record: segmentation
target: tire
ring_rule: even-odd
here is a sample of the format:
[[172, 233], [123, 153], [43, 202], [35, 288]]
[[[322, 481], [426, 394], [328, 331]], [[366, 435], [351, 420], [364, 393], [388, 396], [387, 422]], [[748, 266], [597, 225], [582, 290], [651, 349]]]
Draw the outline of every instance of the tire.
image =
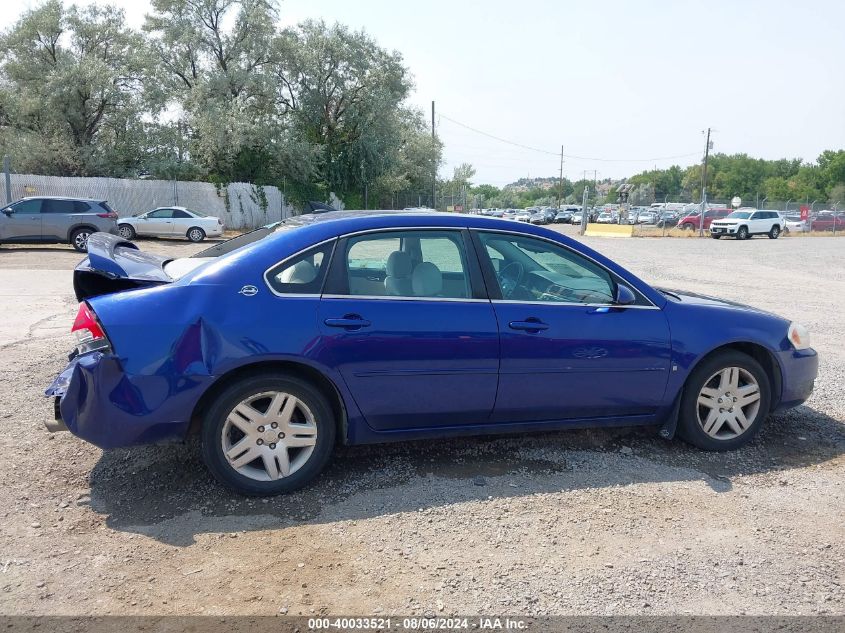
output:
[[723, 236], [720, 234], [711, 233], [712, 240], [713, 239], [719, 239]]
[[90, 228], [82, 227], [73, 231], [70, 236], [69, 242], [77, 252], [87, 252], [87, 240], [93, 232]]
[[694, 230], [695, 228], [695, 226], [691, 223], [684, 223], [681, 228], [685, 230]]
[[740, 226], [737, 232], [737, 240], [745, 240], [750, 238], [750, 235], [747, 226]]
[[[684, 387], [679, 414], [679, 435], [689, 443], [706, 451], [721, 451], [737, 449], [751, 441], [758, 432], [769, 412], [771, 397], [771, 386], [767, 375], [759, 363], [752, 357], [729, 349], [704, 360], [689, 376]], [[735, 398], [743, 398], [741, 389], [746, 391], [747, 405], [737, 405]], [[741, 415], [730, 415], [737, 407]], [[753, 400], [755, 382], [757, 398]], [[735, 372], [737, 377], [735, 382], [731, 372]], [[700, 402], [712, 403], [712, 407]], [[721, 404], [727, 405], [722, 410]], [[704, 388], [709, 390], [705, 395]]]
[[[267, 496], [291, 492], [307, 484], [321, 472], [329, 460], [335, 443], [336, 425], [331, 407], [324, 396], [311, 384], [283, 372], [245, 377], [222, 391], [209, 408], [204, 418], [201, 434], [203, 460], [211, 473], [220, 483], [241, 494], [251, 496]], [[280, 415], [269, 424], [263, 422], [272, 403], [279, 407]], [[296, 401], [286, 423], [284, 413], [291, 397]], [[236, 407], [252, 416], [252, 420], [235, 412]], [[296, 442], [298, 446], [279, 446], [292, 440]], [[285, 466], [290, 474], [284, 475]]]
[[132, 240], [136, 238], [136, 232], [132, 226], [128, 224], [118, 224], [118, 231], [121, 238], [128, 240]]
[[206, 235], [204, 231], [198, 227], [191, 227], [186, 234], [187, 239], [192, 242], [196, 243], [201, 242], [205, 239]]
[[768, 232], [768, 237], [771, 239], [777, 239], [780, 235], [781, 231], [779, 226], [777, 225], [773, 225], [769, 233]]

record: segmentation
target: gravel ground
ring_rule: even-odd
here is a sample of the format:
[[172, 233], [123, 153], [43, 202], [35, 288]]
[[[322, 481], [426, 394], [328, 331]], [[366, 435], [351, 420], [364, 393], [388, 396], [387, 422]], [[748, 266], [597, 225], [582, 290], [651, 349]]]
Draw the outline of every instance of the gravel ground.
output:
[[[230, 494], [211, 481], [202, 467], [195, 444], [103, 452], [66, 434], [49, 435], [42, 426], [52, 407], [41, 392], [63, 366], [75, 307], [68, 273], [80, 257], [65, 247], [0, 247], [0, 346], [5, 361], [0, 368], [0, 450], [5, 457], [0, 464], [0, 614], [526, 614], [845, 614], [845, 532], [842, 507], [845, 500], [845, 360], [838, 323], [845, 305], [845, 240], [830, 238], [755, 239], [747, 242], [682, 239], [584, 239], [649, 281], [750, 303], [801, 321], [809, 327], [823, 359], [815, 393], [806, 405], [771, 419], [751, 446], [730, 454], [706, 454], [643, 430], [584, 431], [339, 449], [327, 473], [305, 491], [268, 500], [247, 500]], [[141, 248], [172, 254], [194, 253], [196, 245], [146, 240]]]

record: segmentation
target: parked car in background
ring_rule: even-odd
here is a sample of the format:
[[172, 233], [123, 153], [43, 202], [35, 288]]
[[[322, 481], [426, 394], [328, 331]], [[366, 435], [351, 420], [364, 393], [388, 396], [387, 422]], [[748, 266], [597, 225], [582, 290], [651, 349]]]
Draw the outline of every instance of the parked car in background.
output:
[[177, 440], [199, 433], [202, 456], [212, 475], [243, 495], [268, 495], [293, 491], [316, 477], [329, 461], [336, 444], [359, 444], [586, 427], [653, 426], [705, 450], [735, 450], [753, 439], [771, 413], [797, 406], [811, 396], [819, 362], [805, 327], [772, 314], [701, 295], [657, 289], [594, 250], [551, 230], [463, 214], [334, 212], [294, 218], [240, 236], [189, 258], [174, 260], [144, 252], [119, 237], [100, 233], [91, 236], [88, 255], [74, 273], [74, 288], [81, 303], [72, 328], [79, 343], [68, 365], [46, 390], [56, 417], [47, 428], [68, 431], [104, 449]]
[[830, 231], [834, 230], [839, 231], [845, 229], [845, 213], [841, 212], [836, 212], [824, 210], [819, 212], [811, 222], [810, 227], [812, 231]]
[[223, 235], [224, 226], [222, 220], [216, 217], [182, 207], [161, 207], [146, 213], [120, 219], [118, 224], [119, 234], [125, 239], [131, 240], [138, 236], [165, 237], [173, 237], [186, 238], [192, 242], [201, 242], [207, 237], [218, 237]]
[[646, 224], [651, 225], [656, 223], [657, 219], [657, 215], [654, 211], [650, 210], [643, 210], [638, 213], [637, 218], [637, 224]]
[[771, 239], [777, 239], [783, 230], [784, 221], [777, 210], [738, 210], [731, 213], [726, 218], [713, 220], [710, 226], [711, 237], [718, 239], [725, 236], [734, 237], [738, 240], [749, 239], [755, 235], [766, 235]]
[[[570, 222], [574, 225], [581, 225], [584, 213], [581, 209], [572, 213], [572, 216]], [[589, 222], [589, 217], [588, 220]]]
[[608, 211], [602, 211], [598, 216], [596, 220], [597, 223], [605, 224], [618, 223], [618, 216], [614, 212]]
[[790, 213], [784, 217], [784, 224], [783, 231], [786, 233], [795, 233], [806, 232], [810, 230], [810, 224], [809, 220], [802, 220], [800, 213]]
[[522, 222], [526, 222], [530, 223], [532, 213], [527, 210], [516, 210], [514, 217], [515, 220]]
[[[690, 212], [678, 220], [677, 226], [686, 230], [699, 230], [701, 226], [700, 210]], [[731, 214], [734, 210], [725, 208], [706, 209], [704, 219], [704, 229], [708, 230], [711, 223], [715, 220], [724, 218]]]
[[72, 245], [77, 251], [84, 252], [87, 246], [87, 241], [91, 234], [98, 232], [117, 234], [118, 230], [117, 221], [118, 216], [104, 200], [52, 196], [25, 197], [0, 210], [0, 243], [64, 243]]
[[567, 209], [563, 209], [558, 211], [555, 215], [554, 223], [571, 223], [573, 215], [573, 211]]
[[680, 212], [676, 210], [667, 210], [661, 212], [655, 223], [657, 227], [664, 228], [668, 228], [676, 226], [680, 217]]

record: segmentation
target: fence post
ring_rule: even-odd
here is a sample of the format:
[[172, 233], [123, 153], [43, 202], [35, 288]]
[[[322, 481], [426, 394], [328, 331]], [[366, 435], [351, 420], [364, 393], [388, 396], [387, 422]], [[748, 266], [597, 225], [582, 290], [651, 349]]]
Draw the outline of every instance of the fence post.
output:
[[3, 162], [3, 166], [5, 178], [6, 196], [6, 204], [11, 204], [12, 200], [11, 188], [10, 169], [10, 158], [8, 155], [4, 155]]

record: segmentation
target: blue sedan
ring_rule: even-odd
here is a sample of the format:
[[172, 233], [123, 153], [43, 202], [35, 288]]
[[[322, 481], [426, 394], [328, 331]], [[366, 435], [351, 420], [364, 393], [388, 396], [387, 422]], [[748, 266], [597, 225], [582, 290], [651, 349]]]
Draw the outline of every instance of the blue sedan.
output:
[[581, 243], [540, 227], [481, 217], [437, 213], [332, 212], [295, 218], [248, 233], [184, 259], [170, 260], [140, 251], [135, 244], [105, 233], [90, 236], [87, 257], [74, 271], [74, 287], [81, 306], [72, 330], [79, 340], [68, 366], [45, 392], [54, 399], [55, 419], [48, 423], [105, 449], [175, 440], [199, 433], [205, 463], [218, 480], [243, 494], [266, 495], [292, 491], [312, 479], [324, 468], [336, 443], [357, 444], [481, 434], [591, 427], [651, 425], [666, 439], [676, 435], [705, 450], [736, 449], [753, 439], [769, 413], [802, 404], [813, 389], [819, 363], [803, 326], [753, 308], [698, 295], [655, 288]]

